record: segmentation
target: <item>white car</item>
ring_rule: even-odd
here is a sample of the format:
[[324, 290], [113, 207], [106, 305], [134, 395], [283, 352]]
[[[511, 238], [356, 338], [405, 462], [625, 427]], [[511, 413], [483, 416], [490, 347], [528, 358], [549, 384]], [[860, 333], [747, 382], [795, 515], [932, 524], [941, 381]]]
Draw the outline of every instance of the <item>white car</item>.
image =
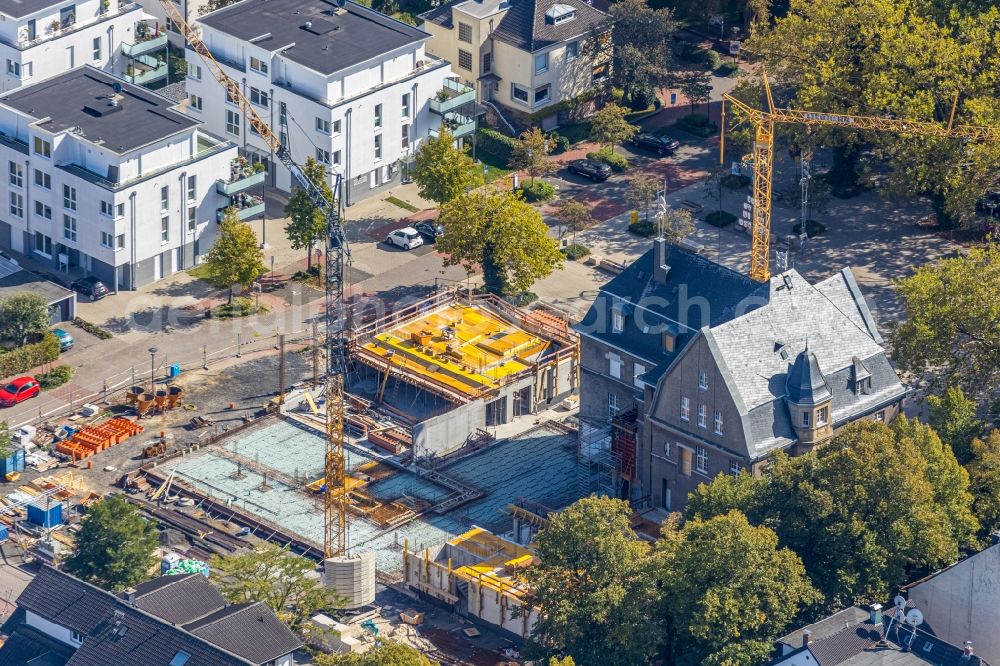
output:
[[406, 227], [394, 231], [389, 234], [386, 239], [386, 244], [396, 246], [408, 251], [423, 245], [424, 241], [420, 234], [412, 227]]

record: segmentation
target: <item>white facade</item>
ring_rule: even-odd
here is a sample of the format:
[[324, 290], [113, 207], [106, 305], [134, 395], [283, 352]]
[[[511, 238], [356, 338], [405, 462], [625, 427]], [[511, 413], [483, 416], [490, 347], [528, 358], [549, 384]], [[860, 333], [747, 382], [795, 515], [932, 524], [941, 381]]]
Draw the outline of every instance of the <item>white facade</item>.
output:
[[[0, 166], [4, 175], [0, 206], [0, 245], [49, 264], [68, 279], [83, 274], [94, 274], [113, 290], [133, 289], [194, 265], [197, 257], [208, 250], [217, 232], [216, 212], [230, 201], [216, 191], [216, 181], [229, 175], [231, 161], [236, 155], [236, 146], [204, 133], [197, 126], [122, 154], [70, 131], [51, 133], [34, 118], [0, 102]], [[43, 119], [47, 112], [39, 108], [34, 115]]]
[[85, 0], [81, 2], [55, 2], [48, 7], [22, 16], [12, 16], [0, 10], [0, 58], [3, 69], [0, 78], [0, 92], [8, 91], [55, 75], [83, 65], [91, 65], [100, 69], [118, 74], [125, 72], [127, 58], [122, 55], [121, 44], [132, 42], [135, 23], [143, 18], [142, 8], [138, 4], [117, 0]]
[[[345, 204], [351, 204], [397, 182], [402, 164], [407, 163], [431, 130], [439, 127], [441, 119], [430, 111], [429, 102], [452, 74], [447, 63], [426, 55], [423, 40], [385, 53], [380, 57], [325, 75], [282, 56], [283, 48], [270, 51], [202, 24], [202, 39], [230, 77], [241, 84], [245, 95], [254, 103], [256, 112], [277, 132], [282, 128], [281, 105], [285, 105], [291, 157], [301, 165], [310, 156], [343, 173]], [[203, 120], [207, 129], [238, 144], [253, 159], [271, 160], [265, 141], [253, 133], [237, 105], [227, 102], [224, 89], [210, 74], [198, 55], [187, 49], [188, 70], [186, 111], [190, 116]], [[273, 172], [272, 185], [289, 191], [292, 176], [279, 162]]]

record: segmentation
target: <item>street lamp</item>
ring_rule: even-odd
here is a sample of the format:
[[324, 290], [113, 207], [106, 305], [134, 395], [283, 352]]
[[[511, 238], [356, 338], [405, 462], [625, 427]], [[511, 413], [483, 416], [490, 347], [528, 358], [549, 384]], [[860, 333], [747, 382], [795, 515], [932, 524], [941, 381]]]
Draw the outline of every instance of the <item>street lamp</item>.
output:
[[158, 351], [157, 347], [152, 347], [148, 349], [151, 357], [151, 394], [155, 394], [155, 356]]

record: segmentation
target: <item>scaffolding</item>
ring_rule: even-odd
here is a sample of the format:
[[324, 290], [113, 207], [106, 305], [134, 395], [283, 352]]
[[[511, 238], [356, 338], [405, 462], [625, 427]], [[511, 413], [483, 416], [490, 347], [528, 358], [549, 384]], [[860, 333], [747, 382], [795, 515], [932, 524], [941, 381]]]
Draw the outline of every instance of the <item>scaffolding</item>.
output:
[[609, 420], [584, 417], [580, 419], [578, 461], [578, 491], [581, 497], [594, 494], [630, 500], [631, 487], [636, 475], [638, 413], [635, 407], [613, 417]]

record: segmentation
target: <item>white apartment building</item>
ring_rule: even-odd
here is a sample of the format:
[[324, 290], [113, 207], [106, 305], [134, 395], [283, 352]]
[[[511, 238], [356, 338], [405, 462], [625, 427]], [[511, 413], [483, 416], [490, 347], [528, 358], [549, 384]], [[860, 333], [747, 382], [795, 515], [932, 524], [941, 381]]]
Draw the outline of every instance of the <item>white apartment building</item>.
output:
[[[239, 83], [261, 117], [280, 133], [297, 163], [312, 157], [343, 175], [345, 204], [349, 205], [398, 183], [403, 169], [426, 136], [436, 133], [444, 118], [440, 106], [433, 112], [430, 104], [452, 74], [448, 63], [426, 55], [424, 48], [427, 33], [349, 1], [343, 6], [332, 0], [246, 0], [203, 16], [199, 22], [203, 41], [231, 78]], [[254, 133], [239, 107], [228, 101], [224, 90], [205, 68], [197, 54], [188, 49], [187, 113], [204, 121], [208, 129], [239, 144], [244, 156], [267, 164], [272, 185], [287, 191], [291, 185], [290, 172], [270, 156], [266, 143]]]
[[89, 65], [118, 74], [125, 73], [127, 65], [121, 48], [133, 41], [134, 27], [144, 16], [142, 8], [136, 3], [123, 0], [85, 0], [76, 2], [64, 0], [0, 0], [0, 58], [3, 62], [0, 93], [53, 76], [82, 65]]
[[231, 203], [223, 190], [236, 191], [239, 186], [227, 183], [236, 154], [236, 146], [202, 131], [200, 122], [172, 108], [174, 103], [146, 89], [122, 81], [87, 65], [0, 96], [0, 168], [4, 175], [0, 189], [0, 246], [50, 265], [55, 272], [71, 279], [84, 274], [95, 275], [112, 289], [131, 290], [193, 265], [211, 244], [217, 232], [219, 211]]

